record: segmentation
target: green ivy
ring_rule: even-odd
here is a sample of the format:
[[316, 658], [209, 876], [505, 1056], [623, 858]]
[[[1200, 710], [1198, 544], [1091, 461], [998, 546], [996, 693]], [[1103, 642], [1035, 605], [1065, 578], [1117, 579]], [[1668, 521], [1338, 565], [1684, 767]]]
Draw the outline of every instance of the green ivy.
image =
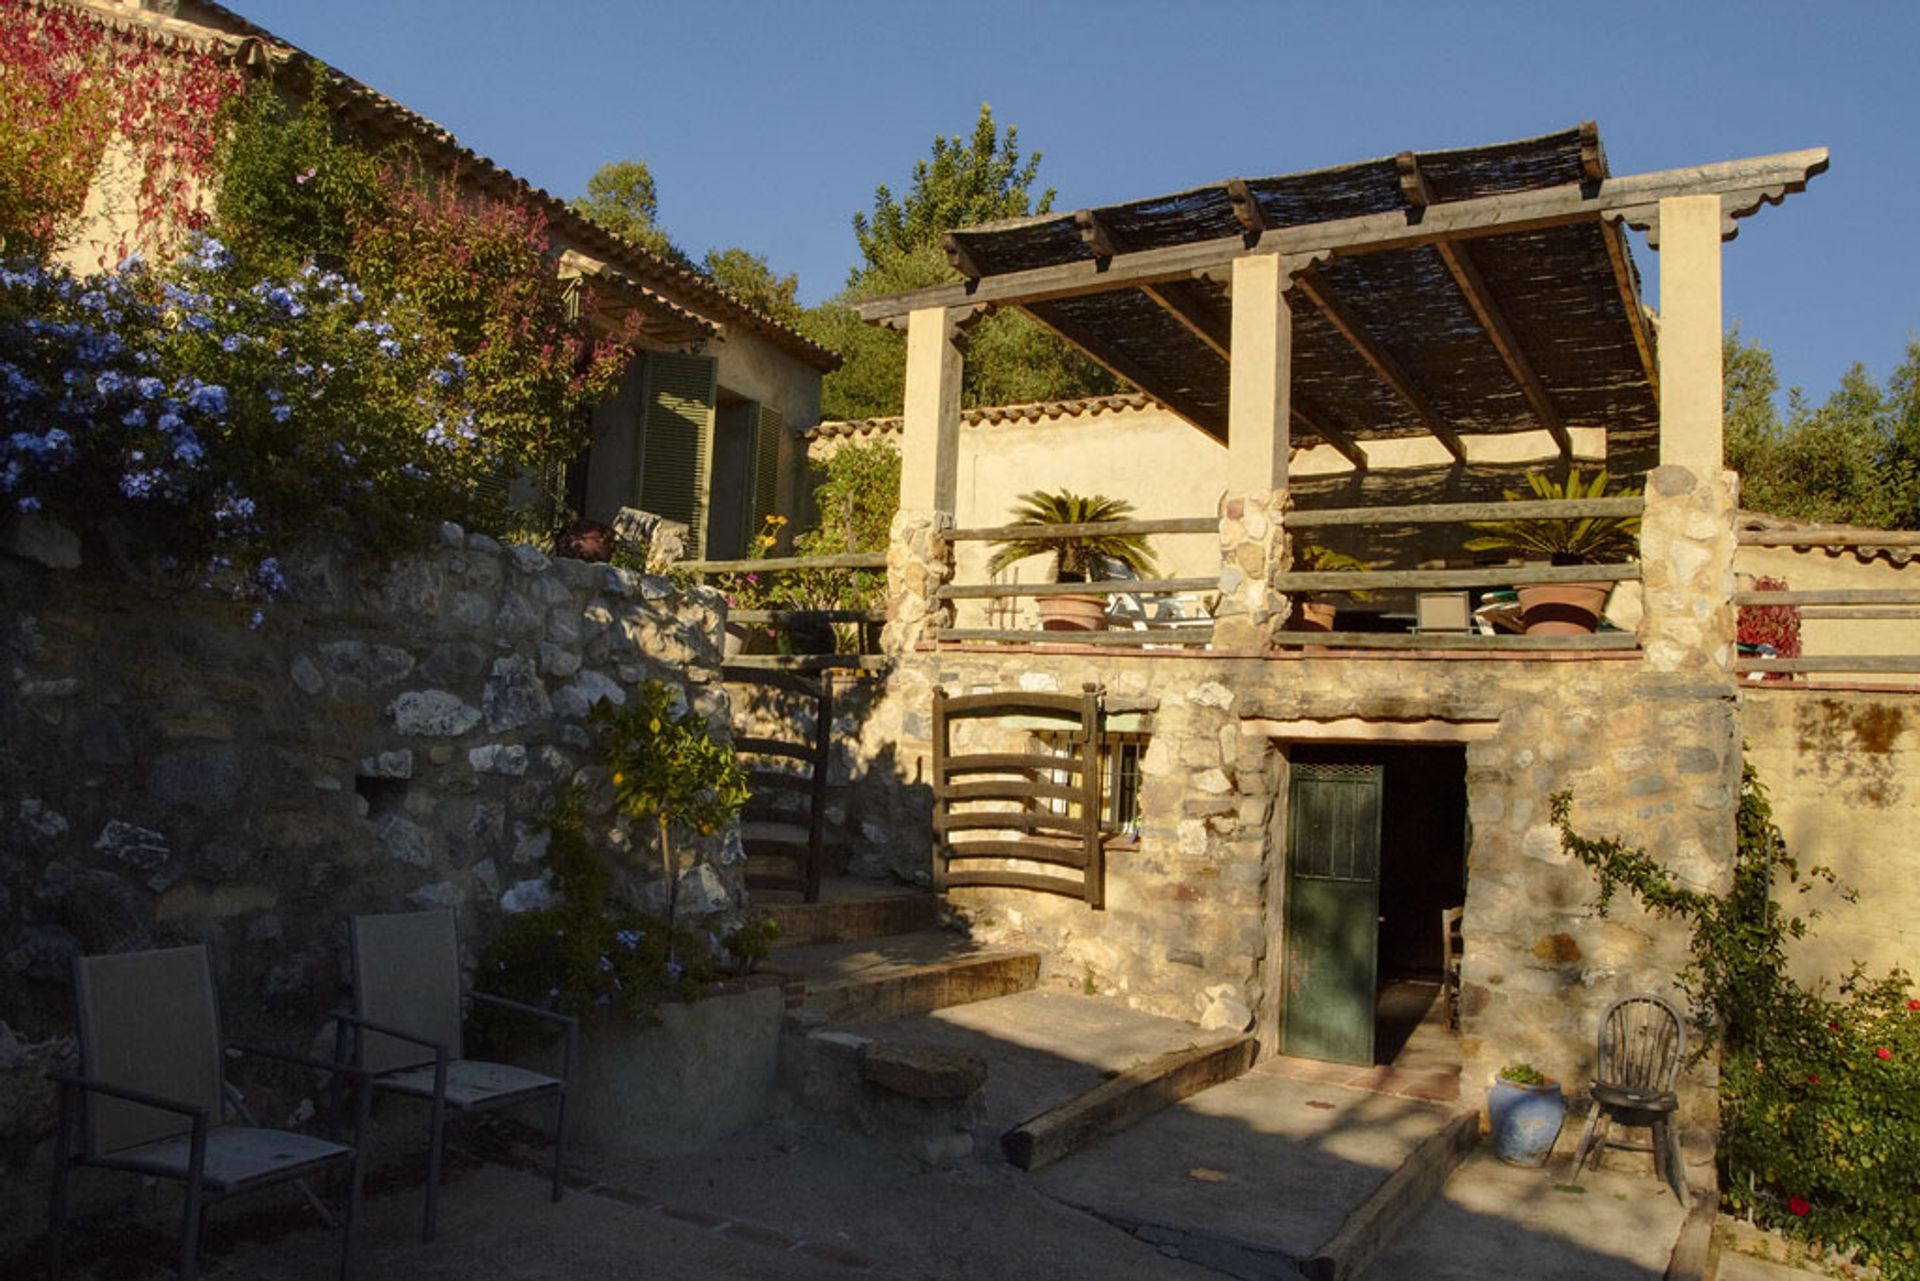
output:
[[1893, 1281], [1920, 1277], [1920, 1008], [1909, 975], [1899, 970], [1872, 980], [1857, 966], [1832, 995], [1800, 985], [1788, 971], [1786, 940], [1805, 937], [1809, 919], [1788, 914], [1775, 899], [1776, 884], [1834, 883], [1826, 868], [1801, 870], [1779, 834], [1764, 790], [1749, 763], [1743, 768], [1732, 887], [1724, 898], [1684, 885], [1646, 851], [1616, 839], [1583, 837], [1570, 824], [1571, 793], [1553, 795], [1551, 813], [1565, 849], [1596, 872], [1603, 915], [1622, 888], [1655, 915], [1681, 918], [1690, 924], [1692, 959], [1680, 979], [1706, 1037], [1699, 1054], [1720, 1047], [1721, 1181], [1724, 1207], [1881, 1269]]

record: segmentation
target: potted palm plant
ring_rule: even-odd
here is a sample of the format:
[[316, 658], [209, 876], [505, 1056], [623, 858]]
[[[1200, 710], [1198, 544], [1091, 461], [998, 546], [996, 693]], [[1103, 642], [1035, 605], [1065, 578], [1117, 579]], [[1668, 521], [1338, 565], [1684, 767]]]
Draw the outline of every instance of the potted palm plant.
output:
[[[1034, 491], [1020, 496], [1011, 512], [1013, 536], [995, 544], [987, 566], [989, 573], [998, 573], [1018, 561], [1034, 556], [1053, 556], [1057, 583], [1097, 581], [1115, 576], [1118, 569], [1137, 577], [1152, 577], [1156, 571], [1148, 540], [1143, 535], [1115, 532], [1064, 536], [1041, 533], [1020, 534], [1018, 526], [1118, 524], [1134, 512], [1130, 502], [1098, 495], [1080, 495], [1064, 490]], [[1037, 597], [1043, 630], [1102, 630], [1105, 626], [1107, 597], [1091, 594], [1056, 594]]]
[[[1601, 564], [1635, 557], [1641, 518], [1637, 516], [1541, 517], [1472, 522], [1471, 527], [1482, 533], [1463, 545], [1470, 551], [1503, 551], [1546, 558], [1552, 566]], [[1581, 634], [1596, 631], [1612, 584], [1602, 581], [1522, 585], [1517, 589], [1523, 625], [1527, 634]], [[1639, 490], [1621, 490], [1609, 495], [1610, 473], [1603, 467], [1585, 482], [1578, 468], [1572, 468], [1564, 485], [1538, 472], [1527, 473], [1528, 492], [1504, 490], [1506, 501], [1595, 499], [1606, 496], [1634, 496]]]
[[[1315, 572], [1336, 572], [1365, 571], [1375, 568], [1373, 564], [1303, 537], [1296, 541], [1294, 547], [1294, 561], [1297, 568]], [[1337, 616], [1338, 606], [1336, 602], [1319, 598], [1315, 593], [1296, 593], [1292, 598], [1293, 607], [1286, 624], [1288, 631], [1332, 631]], [[1350, 590], [1345, 594], [1355, 600], [1364, 601], [1371, 599], [1372, 593], [1364, 590]]]

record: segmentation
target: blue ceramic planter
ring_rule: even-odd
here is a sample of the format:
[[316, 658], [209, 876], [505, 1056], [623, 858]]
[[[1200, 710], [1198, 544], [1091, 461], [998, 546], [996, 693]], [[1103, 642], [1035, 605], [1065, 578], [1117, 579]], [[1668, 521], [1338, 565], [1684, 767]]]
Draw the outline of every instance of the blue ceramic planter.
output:
[[1488, 1090], [1487, 1102], [1491, 1132], [1496, 1153], [1502, 1160], [1512, 1165], [1538, 1168], [1546, 1163], [1565, 1118], [1566, 1103], [1558, 1082], [1535, 1086], [1522, 1085], [1501, 1079]]

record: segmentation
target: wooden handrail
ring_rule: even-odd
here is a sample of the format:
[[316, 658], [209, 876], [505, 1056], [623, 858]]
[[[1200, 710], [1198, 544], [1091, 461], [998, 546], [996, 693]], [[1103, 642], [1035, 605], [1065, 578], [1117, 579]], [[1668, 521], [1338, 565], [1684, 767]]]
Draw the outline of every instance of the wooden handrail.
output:
[[1841, 548], [1860, 547], [1920, 547], [1920, 531], [1845, 531], [1810, 529], [1801, 531], [1749, 530], [1736, 530], [1736, 541], [1741, 546], [1830, 547]]
[[1124, 630], [1067, 631], [1034, 629], [999, 629], [943, 628], [936, 633], [936, 639], [955, 643], [978, 642], [1035, 643], [1116, 647], [1139, 646], [1183, 646], [1204, 645], [1211, 642], [1213, 631], [1210, 625], [1189, 627]]
[[1920, 605], [1920, 588], [1883, 588], [1879, 589], [1823, 589], [1762, 591], [1758, 590], [1736, 591], [1733, 595], [1733, 604], [1738, 606], [1806, 605]]
[[946, 531], [943, 536], [949, 541], [1015, 541], [1038, 538], [1096, 537], [1101, 535], [1216, 534], [1219, 526], [1218, 516], [1207, 516], [1066, 524], [1013, 524], [1004, 526], [963, 528]]
[[1091, 582], [977, 584], [944, 586], [936, 590], [935, 596], [940, 600], [989, 599], [1006, 597], [1076, 595], [1112, 596], [1131, 593], [1150, 594], [1219, 590], [1218, 576], [1188, 578], [1145, 580], [1103, 580]]
[[1393, 524], [1444, 523], [1545, 518], [1623, 517], [1641, 515], [1645, 499], [1637, 495], [1598, 498], [1478, 502], [1287, 511], [1281, 521], [1288, 528]]
[[791, 609], [785, 610], [729, 609], [727, 616], [728, 623], [753, 624], [775, 626], [796, 623], [883, 623], [888, 620], [885, 609]]
[[1746, 657], [1736, 659], [1735, 670], [1740, 673], [1761, 672], [1787, 672], [1806, 673], [1829, 672], [1896, 673], [1920, 673], [1920, 655], [1824, 655], [1810, 657], [1780, 658]]
[[678, 562], [675, 568], [696, 574], [751, 572], [770, 572], [813, 569], [885, 569], [888, 556], [883, 552], [873, 552], [804, 557], [772, 557], [756, 559], [721, 560], [697, 560]]
[[1634, 563], [1562, 566], [1540, 565], [1492, 566], [1463, 569], [1429, 570], [1308, 571], [1274, 574], [1271, 585], [1281, 592], [1362, 591], [1399, 588], [1444, 588], [1475, 587], [1496, 584], [1513, 586], [1562, 583], [1627, 581], [1641, 578], [1641, 565]]

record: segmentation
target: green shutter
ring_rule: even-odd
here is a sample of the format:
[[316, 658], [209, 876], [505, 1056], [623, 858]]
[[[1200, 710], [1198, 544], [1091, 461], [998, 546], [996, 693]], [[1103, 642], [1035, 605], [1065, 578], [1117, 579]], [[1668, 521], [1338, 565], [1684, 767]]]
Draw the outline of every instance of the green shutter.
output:
[[714, 359], [709, 358], [648, 352], [646, 397], [639, 465], [640, 471], [639, 496], [642, 509], [689, 525], [689, 550], [695, 556], [704, 556], [708, 474], [711, 462], [716, 387]]
[[748, 532], [748, 538], [758, 534], [766, 518], [777, 513], [778, 482], [779, 478], [781, 434], [785, 427], [784, 418], [778, 410], [763, 404], [758, 407], [757, 436], [755, 446], [752, 524]]

